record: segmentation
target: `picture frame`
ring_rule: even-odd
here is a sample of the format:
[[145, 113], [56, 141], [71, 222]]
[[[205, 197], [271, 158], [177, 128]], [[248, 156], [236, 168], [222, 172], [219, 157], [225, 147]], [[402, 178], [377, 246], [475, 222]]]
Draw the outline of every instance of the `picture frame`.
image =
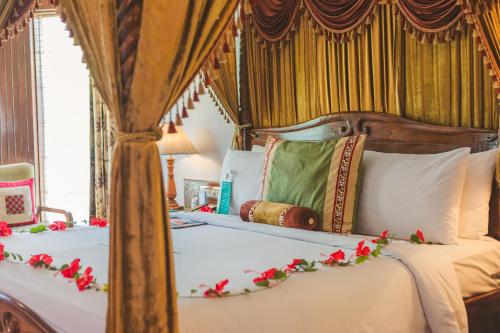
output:
[[218, 197], [220, 188], [220, 183], [216, 181], [212, 181], [193, 179], [184, 179], [184, 209], [189, 210], [197, 207], [204, 204], [208, 204], [211, 206], [217, 206]]

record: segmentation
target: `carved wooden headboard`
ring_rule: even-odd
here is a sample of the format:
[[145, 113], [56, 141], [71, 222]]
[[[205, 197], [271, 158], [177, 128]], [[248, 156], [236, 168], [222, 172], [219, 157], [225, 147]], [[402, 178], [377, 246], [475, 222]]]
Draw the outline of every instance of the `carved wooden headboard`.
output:
[[[341, 136], [357, 134], [369, 134], [364, 149], [392, 153], [407, 153], [422, 154], [443, 152], [463, 147], [470, 147], [472, 152], [486, 151], [498, 147], [498, 133], [494, 130], [448, 127], [428, 124], [382, 113], [362, 112], [344, 112], [322, 117], [302, 124], [286, 127], [271, 129], [254, 129], [250, 131], [251, 144], [264, 145], [269, 135], [290, 140], [326, 140]], [[494, 179], [492, 186], [492, 193], [490, 203], [489, 226], [489, 235], [500, 240], [500, 207], [499, 203], [500, 197], [498, 187]]]

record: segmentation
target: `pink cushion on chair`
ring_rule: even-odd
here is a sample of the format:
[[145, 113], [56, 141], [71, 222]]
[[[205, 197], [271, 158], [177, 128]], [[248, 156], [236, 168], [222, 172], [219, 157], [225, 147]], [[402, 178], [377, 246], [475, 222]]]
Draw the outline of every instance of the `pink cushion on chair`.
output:
[[0, 181], [0, 221], [4, 221], [12, 227], [27, 225], [36, 223], [34, 193], [34, 178], [17, 181]]

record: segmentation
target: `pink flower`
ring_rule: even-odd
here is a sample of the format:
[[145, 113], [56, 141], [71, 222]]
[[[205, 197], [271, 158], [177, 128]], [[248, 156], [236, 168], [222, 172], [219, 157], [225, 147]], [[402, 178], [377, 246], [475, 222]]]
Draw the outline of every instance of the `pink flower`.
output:
[[8, 224], [4, 221], [0, 221], [0, 236], [3, 237], [7, 237], [11, 235], [12, 233], [12, 231]]
[[423, 232], [419, 229], [416, 231], [416, 235], [421, 242], [424, 243], [425, 243], [425, 240]]
[[365, 256], [369, 256], [371, 251], [369, 247], [364, 245], [364, 240], [359, 242], [356, 248], [356, 256], [359, 257]]
[[70, 265], [66, 265], [61, 268], [60, 271], [64, 278], [74, 278], [75, 276], [79, 271], [81, 267], [80, 264], [80, 259], [77, 258], [72, 261]]
[[59, 221], [57, 221], [49, 225], [50, 230], [55, 231], [62, 231], [66, 229], [66, 225], [65, 222]]
[[3, 261], [5, 259], [4, 254], [4, 244], [0, 243], [0, 261]]
[[76, 284], [78, 288], [79, 291], [82, 291], [86, 289], [94, 280], [94, 276], [91, 275], [92, 269], [91, 267], [87, 267], [82, 275], [76, 279]]
[[29, 261], [28, 260], [28, 264], [35, 268], [39, 268], [43, 266], [47, 267], [50, 266], [53, 261], [52, 257], [46, 254], [39, 254], [37, 255], [32, 255]]
[[107, 226], [108, 225], [108, 221], [104, 218], [95, 217], [90, 220], [90, 226], [95, 226], [100, 227], [102, 228]]

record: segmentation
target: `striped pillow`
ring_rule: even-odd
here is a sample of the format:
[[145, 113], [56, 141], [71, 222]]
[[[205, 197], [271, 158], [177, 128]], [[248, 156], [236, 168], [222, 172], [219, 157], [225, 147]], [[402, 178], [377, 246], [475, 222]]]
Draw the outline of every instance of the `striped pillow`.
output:
[[355, 222], [356, 202], [359, 184], [358, 170], [362, 156], [366, 135], [357, 135], [328, 141], [308, 142], [288, 141], [270, 137], [266, 144], [261, 187], [263, 200], [312, 208], [318, 216], [317, 230], [338, 233], [350, 233]]

